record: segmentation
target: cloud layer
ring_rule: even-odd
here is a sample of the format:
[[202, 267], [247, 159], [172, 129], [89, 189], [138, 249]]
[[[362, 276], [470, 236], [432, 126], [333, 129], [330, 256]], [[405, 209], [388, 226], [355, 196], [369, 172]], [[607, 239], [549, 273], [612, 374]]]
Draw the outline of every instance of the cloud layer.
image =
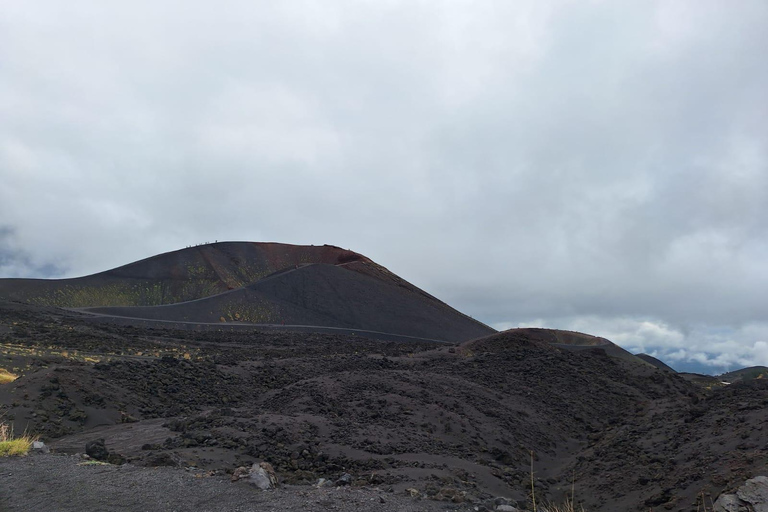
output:
[[768, 69], [766, 61], [768, 6], [760, 0], [725, 6], [716, 1], [648, 2], [322, 2], [147, 2], [112, 5], [94, 1], [21, 3], [0, 0], [0, 270], [3, 276], [78, 276], [198, 242], [231, 239], [337, 244], [358, 250], [464, 311], [494, 326], [533, 324], [584, 330], [661, 356], [715, 365], [767, 364], [768, 280]]

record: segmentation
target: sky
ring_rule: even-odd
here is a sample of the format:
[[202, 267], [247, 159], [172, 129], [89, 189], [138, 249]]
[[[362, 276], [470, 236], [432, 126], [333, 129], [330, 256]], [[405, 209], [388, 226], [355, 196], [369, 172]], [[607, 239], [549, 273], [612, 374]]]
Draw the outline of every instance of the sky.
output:
[[98, 272], [149, 256], [205, 242], [238, 240], [337, 245], [360, 252], [462, 311], [500, 330], [524, 325], [570, 329], [603, 336], [632, 351], [650, 353], [674, 367], [716, 373], [743, 366], [768, 365], [768, 21], [768, 2], [757, 1], [413, 1], [104, 1], [0, 0], [0, 277], [72, 277]]

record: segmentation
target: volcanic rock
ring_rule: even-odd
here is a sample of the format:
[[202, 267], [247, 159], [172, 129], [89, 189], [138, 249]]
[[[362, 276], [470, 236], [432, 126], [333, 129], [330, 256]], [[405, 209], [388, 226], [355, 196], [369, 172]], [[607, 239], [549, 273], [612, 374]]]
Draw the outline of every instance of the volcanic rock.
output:
[[90, 457], [97, 460], [102, 461], [106, 461], [110, 454], [105, 445], [105, 439], [101, 438], [86, 443], [85, 448], [86, 454]]
[[259, 463], [254, 463], [249, 472], [247, 479], [250, 484], [262, 490], [268, 490], [277, 487], [278, 481], [275, 471], [271, 464], [264, 462]]
[[352, 482], [352, 477], [353, 476], [348, 473], [344, 473], [342, 476], [335, 481], [335, 485], [338, 486], [343, 486], [350, 485]]
[[32, 451], [42, 453], [50, 453], [50, 449], [44, 442], [40, 441], [34, 441], [32, 444], [31, 449]]
[[721, 494], [714, 504], [714, 512], [768, 512], [768, 477], [764, 476], [758, 476], [747, 481], [732, 494]]

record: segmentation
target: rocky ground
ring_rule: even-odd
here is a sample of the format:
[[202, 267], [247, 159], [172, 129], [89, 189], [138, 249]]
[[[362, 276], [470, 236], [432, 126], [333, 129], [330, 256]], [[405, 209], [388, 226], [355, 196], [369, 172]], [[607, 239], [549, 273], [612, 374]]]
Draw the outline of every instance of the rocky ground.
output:
[[[538, 498], [561, 501], [575, 489], [576, 500], [591, 511], [644, 510], [689, 511], [765, 472], [768, 461], [768, 383], [759, 380], [708, 389], [651, 366], [609, 356], [600, 347], [572, 352], [518, 334], [504, 333], [460, 345], [407, 341], [377, 341], [350, 335], [258, 331], [220, 327], [181, 330], [98, 323], [86, 316], [60, 310], [5, 303], [0, 308], [1, 366], [22, 377], [0, 387], [2, 413], [17, 429], [38, 433], [56, 453], [83, 453], [87, 442], [103, 437], [112, 467], [98, 467], [118, 480], [143, 466], [162, 469], [164, 475], [205, 474], [234, 490], [244, 486], [226, 479], [239, 467], [263, 461], [271, 463], [290, 496], [330, 491], [312, 488], [321, 479], [336, 483], [346, 473], [351, 494], [406, 501], [385, 510], [407, 510], [416, 495], [420, 506], [487, 507], [502, 498], [515, 507], [529, 505], [531, 467]], [[52, 457], [0, 463], [0, 471], [29, 476], [47, 464], [73, 464], [74, 457]], [[367, 502], [360, 510], [379, 510]]]

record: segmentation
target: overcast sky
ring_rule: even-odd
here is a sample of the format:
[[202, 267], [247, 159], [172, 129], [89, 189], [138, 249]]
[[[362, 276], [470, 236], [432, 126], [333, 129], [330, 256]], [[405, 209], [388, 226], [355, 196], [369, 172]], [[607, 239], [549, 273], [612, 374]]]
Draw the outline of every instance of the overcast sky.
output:
[[338, 245], [359, 251], [461, 310], [497, 328], [531, 325], [573, 329], [607, 337], [634, 352], [646, 351], [679, 368], [703, 364], [710, 372], [768, 361], [768, 2], [757, 1], [412, 1], [88, 1], [0, 0], [0, 277], [70, 277], [97, 272], [155, 254], [207, 241], [242, 240]]

